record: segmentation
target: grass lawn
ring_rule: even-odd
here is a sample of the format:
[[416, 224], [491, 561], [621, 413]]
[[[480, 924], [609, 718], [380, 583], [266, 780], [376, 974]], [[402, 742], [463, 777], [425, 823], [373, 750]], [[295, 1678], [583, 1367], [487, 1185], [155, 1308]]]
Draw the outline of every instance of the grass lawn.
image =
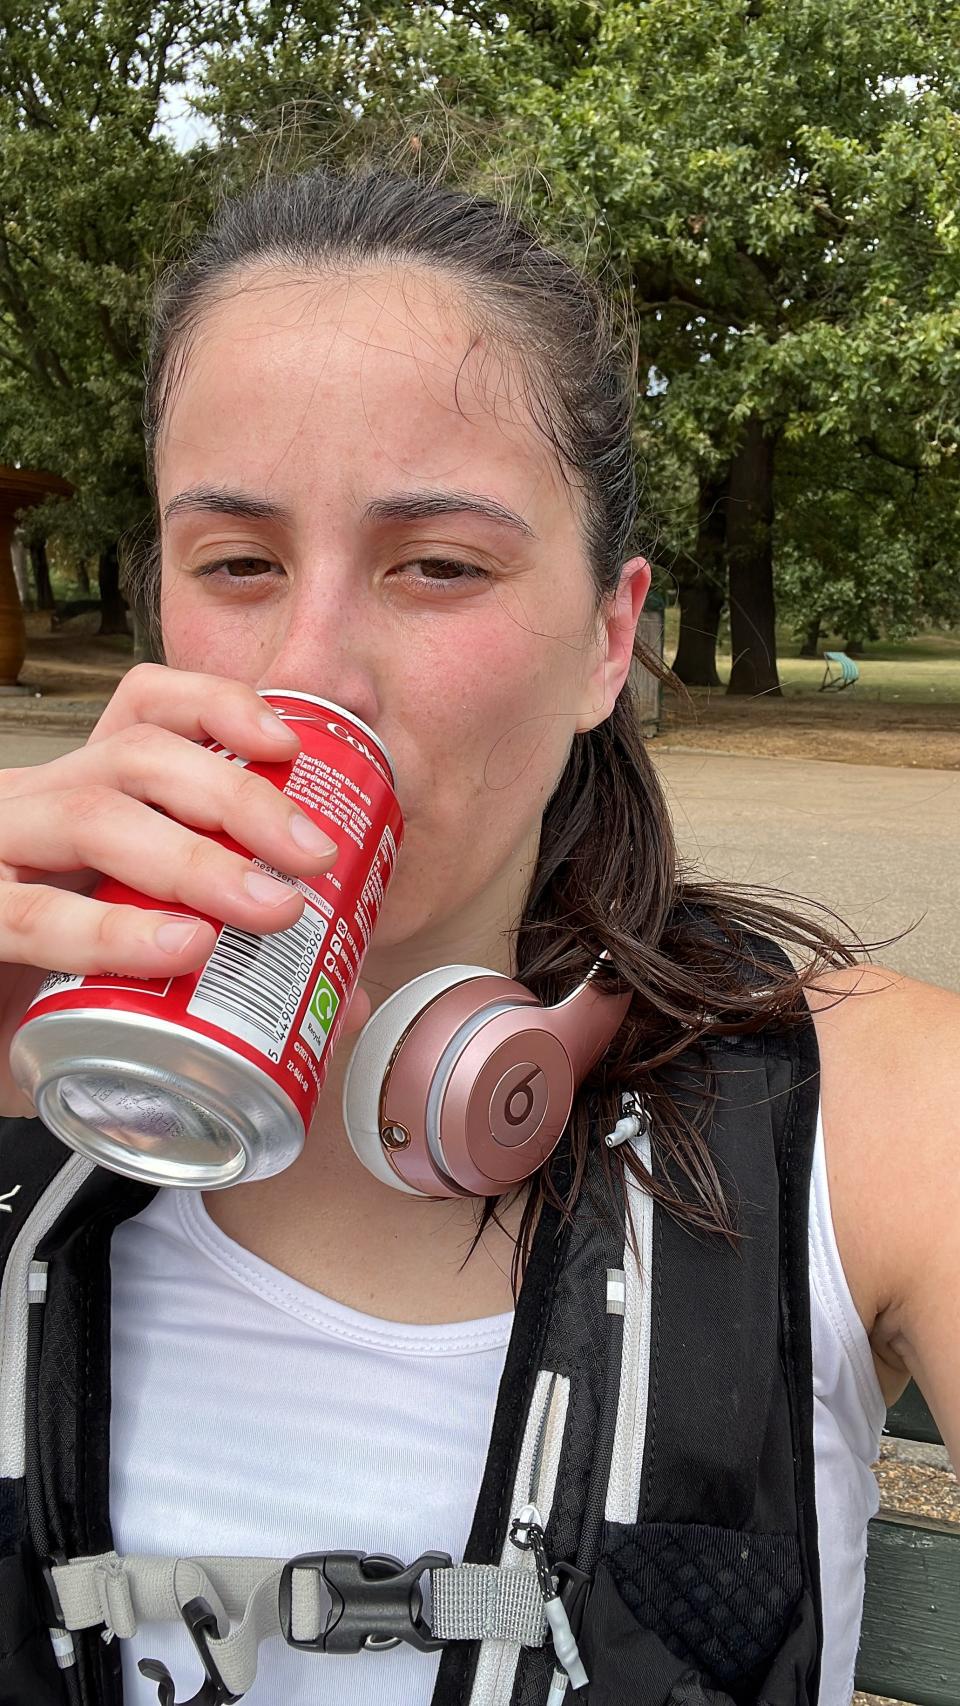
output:
[[[665, 693], [662, 738], [673, 744], [771, 756], [808, 757], [853, 762], [960, 769], [960, 633], [926, 633], [905, 641], [871, 643], [857, 661], [861, 678], [852, 688], [819, 692], [825, 667], [822, 659], [799, 659], [795, 636], [786, 631], [778, 636], [781, 696], [727, 698], [724, 688], [690, 690], [690, 695]], [[671, 661], [676, 649], [678, 611], [667, 611], [665, 657]], [[730, 670], [729, 638], [722, 633], [717, 666], [724, 684]], [[821, 650], [842, 650], [842, 638], [829, 636], [821, 640]]]
[[[864, 655], [856, 660], [861, 678], [852, 689], [842, 690], [862, 699], [960, 703], [960, 631], [921, 634], [904, 641], [868, 643]], [[785, 697], [818, 691], [824, 676], [825, 665], [821, 656], [815, 659], [798, 659], [796, 638], [788, 630], [778, 633], [778, 670]], [[667, 610], [665, 650], [668, 661], [675, 655], [679, 622], [678, 610]], [[729, 633], [721, 631], [721, 646], [718, 650], [718, 672], [725, 683], [730, 671]], [[821, 638], [821, 650], [843, 650], [843, 640], [836, 636]]]

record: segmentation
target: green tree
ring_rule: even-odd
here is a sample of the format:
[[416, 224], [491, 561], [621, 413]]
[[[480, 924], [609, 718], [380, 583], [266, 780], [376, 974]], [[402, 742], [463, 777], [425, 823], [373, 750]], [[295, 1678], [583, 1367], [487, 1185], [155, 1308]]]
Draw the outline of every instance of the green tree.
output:
[[960, 578], [957, 574], [960, 514], [956, 481], [939, 472], [933, 478], [921, 467], [898, 466], [877, 458], [867, 450], [825, 437], [817, 446], [805, 446], [798, 457], [784, 456], [779, 477], [783, 483], [796, 482], [797, 490], [777, 503], [781, 516], [776, 546], [779, 611], [799, 632], [821, 628], [854, 641], [906, 636], [929, 623], [960, 624]]
[[[470, 124], [496, 130], [493, 164], [504, 180], [519, 183], [550, 231], [574, 231], [630, 284], [640, 324], [639, 376], [648, 380], [637, 428], [646, 466], [673, 474], [672, 490], [654, 473], [660, 537], [679, 587], [683, 624], [678, 665], [689, 680], [715, 678], [714, 639], [722, 600], [729, 598], [734, 659], [731, 692], [777, 692], [774, 584], [778, 540], [795, 540], [811, 499], [797, 470], [821, 441], [844, 447], [836, 468], [848, 471], [851, 447], [881, 462], [921, 466], [928, 485], [951, 481], [957, 433], [958, 149], [957, 99], [960, 56], [957, 5], [895, 0], [729, 0], [643, 0], [552, 4], [380, 7], [354, 12], [346, 59], [327, 8], [315, 17], [327, 55], [361, 73], [352, 103], [343, 79], [339, 108], [375, 124], [398, 114], [412, 125], [427, 86]], [[298, 54], [276, 56], [262, 41], [238, 45], [227, 66], [251, 113], [311, 90]], [[829, 491], [853, 541], [857, 494], [845, 479], [825, 488], [821, 457], [816, 492]], [[449, 146], [445, 126], [417, 125], [417, 145], [427, 166]], [[928, 548], [922, 533], [900, 528], [903, 547], [918, 567]], [[827, 555], [809, 558], [827, 572]]]
[[211, 191], [197, 155], [179, 154], [161, 127], [165, 101], [185, 80], [205, 45], [228, 38], [236, 27], [233, 8], [192, 0], [99, 4], [65, 0], [54, 6], [7, 5], [0, 27], [0, 459], [51, 468], [75, 484], [76, 496], [33, 513], [30, 524], [98, 561], [106, 627], [122, 623], [116, 543], [148, 514], [141, 420], [146, 300], [159, 265], [208, 212]]
[[681, 599], [694, 614], [705, 588], [716, 596], [726, 562], [734, 659], [730, 691], [776, 692], [773, 573], [775, 539], [798, 530], [782, 508], [801, 494], [777, 474], [783, 458], [828, 436], [950, 481], [957, 438], [958, 128], [955, 102], [960, 54], [957, 7], [854, 0], [721, 0], [707, 8], [692, 0], [651, 0], [646, 4], [504, 8], [516, 34], [549, 46], [524, 104], [523, 127], [536, 132], [547, 179], [567, 205], [587, 205], [612, 252], [629, 274], [646, 335], [645, 358], [662, 379], [645, 400], [650, 437], [668, 440], [675, 461], [685, 450], [700, 487], [688, 518], [690, 573], [678, 557]]
[[[21, 7], [0, 27], [0, 455], [56, 466], [78, 486], [78, 497], [51, 518], [76, 550], [108, 563], [117, 537], [147, 510], [139, 424], [144, 301], [157, 265], [206, 217], [216, 189], [317, 161], [400, 155], [410, 168], [431, 173], [454, 158], [463, 179], [507, 194], [628, 287], [639, 326], [637, 452], [646, 479], [647, 534], [679, 592], [682, 618], [677, 670], [689, 682], [715, 680], [716, 625], [728, 600], [735, 658], [730, 690], [777, 692], [774, 587], [790, 620], [898, 624], [949, 613], [957, 529], [956, 500], [960, 38], [957, 0], [712, 0], [557, 0], [557, 4], [272, 3], [75, 4], [38, 16]], [[162, 132], [164, 99], [190, 76], [220, 145], [179, 154]]]

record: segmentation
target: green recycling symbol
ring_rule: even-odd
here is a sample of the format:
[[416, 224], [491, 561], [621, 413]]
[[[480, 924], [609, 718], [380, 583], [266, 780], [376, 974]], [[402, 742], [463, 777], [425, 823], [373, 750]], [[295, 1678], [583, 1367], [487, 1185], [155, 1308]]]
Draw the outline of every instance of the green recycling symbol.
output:
[[325, 1036], [329, 1034], [339, 1003], [339, 998], [326, 976], [320, 975], [310, 1000], [309, 1014]]

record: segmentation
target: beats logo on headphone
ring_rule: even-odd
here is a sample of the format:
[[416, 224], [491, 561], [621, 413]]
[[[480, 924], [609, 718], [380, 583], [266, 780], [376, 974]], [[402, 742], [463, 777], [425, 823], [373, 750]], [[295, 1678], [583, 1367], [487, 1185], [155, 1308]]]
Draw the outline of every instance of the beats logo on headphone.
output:
[[604, 995], [592, 983], [603, 954], [580, 987], [556, 1006], [544, 1007], [531, 992], [509, 977], [475, 966], [448, 966], [422, 975], [396, 992], [375, 1012], [357, 1038], [344, 1085], [343, 1112], [347, 1135], [356, 1155], [375, 1176], [395, 1188], [426, 1197], [499, 1194], [534, 1173], [554, 1149], [564, 1130], [578, 1085], [607, 1048], [626, 1017], [632, 994]]

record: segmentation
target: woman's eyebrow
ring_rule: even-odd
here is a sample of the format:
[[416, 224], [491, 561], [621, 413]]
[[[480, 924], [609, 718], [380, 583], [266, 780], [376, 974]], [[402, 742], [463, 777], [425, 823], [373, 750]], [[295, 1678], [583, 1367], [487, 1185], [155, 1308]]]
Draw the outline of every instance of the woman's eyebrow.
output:
[[[528, 522], [496, 499], [465, 492], [436, 490], [395, 494], [371, 501], [362, 512], [364, 520], [376, 522], [428, 520], [445, 514], [468, 513], [509, 526], [527, 537], [535, 538], [536, 534]], [[293, 514], [288, 508], [274, 500], [257, 497], [249, 493], [222, 487], [196, 486], [179, 493], [168, 502], [163, 512], [165, 522], [178, 513], [211, 512], [248, 520], [269, 520], [293, 528]]]
[[466, 512], [504, 524], [531, 538], [535, 538], [536, 534], [528, 522], [495, 499], [464, 492], [437, 490], [395, 494], [374, 500], [365, 506], [363, 514], [365, 520], [377, 522], [428, 520], [442, 515]]
[[178, 513], [202, 511], [227, 515], [246, 520], [270, 520], [292, 528], [293, 513], [283, 505], [273, 500], [259, 498], [244, 492], [221, 487], [197, 486], [177, 494], [164, 508], [163, 517], [165, 522]]

